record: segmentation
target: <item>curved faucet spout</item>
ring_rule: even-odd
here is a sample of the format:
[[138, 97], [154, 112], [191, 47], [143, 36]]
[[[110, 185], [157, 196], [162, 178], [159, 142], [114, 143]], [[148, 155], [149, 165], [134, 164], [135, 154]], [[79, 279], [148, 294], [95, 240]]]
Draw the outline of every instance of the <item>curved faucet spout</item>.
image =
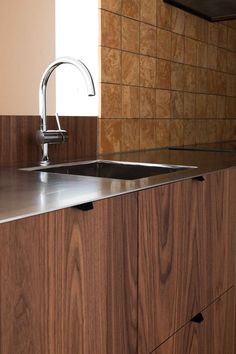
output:
[[[50, 136], [52, 137], [52, 141], [48, 137], [44, 140], [44, 133], [48, 133], [47, 126], [46, 101], [46, 97], [47, 85], [49, 79], [53, 71], [59, 66], [63, 64], [70, 64], [74, 66], [79, 70], [83, 77], [85, 81], [87, 89], [88, 96], [95, 96], [95, 89], [93, 79], [90, 72], [84, 63], [77, 59], [70, 57], [61, 57], [52, 62], [46, 69], [42, 76], [40, 83], [39, 92], [39, 112], [41, 119], [40, 125], [41, 139], [41, 143], [43, 140], [42, 147], [43, 156], [42, 159], [41, 164], [45, 165], [49, 164], [48, 151], [48, 143], [53, 143], [53, 141], [57, 141], [60, 140], [60, 135], [58, 139], [58, 133], [65, 133], [60, 128], [60, 123], [58, 126], [58, 131], [50, 131]], [[56, 139], [52, 136], [56, 134]]]

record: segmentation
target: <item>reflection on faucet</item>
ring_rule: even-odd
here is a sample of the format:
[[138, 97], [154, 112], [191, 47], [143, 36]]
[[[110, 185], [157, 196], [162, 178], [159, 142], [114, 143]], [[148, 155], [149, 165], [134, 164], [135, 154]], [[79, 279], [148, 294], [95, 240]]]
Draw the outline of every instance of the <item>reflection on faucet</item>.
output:
[[37, 139], [40, 143], [42, 147], [42, 158], [39, 164], [43, 166], [50, 164], [48, 153], [48, 144], [65, 143], [68, 139], [67, 131], [62, 129], [61, 128], [59, 118], [56, 113], [56, 120], [58, 129], [54, 130], [47, 130], [46, 99], [47, 85], [49, 78], [53, 71], [59, 66], [63, 64], [70, 64], [76, 67], [82, 74], [87, 86], [88, 96], [95, 96], [95, 91], [93, 79], [90, 72], [86, 66], [79, 60], [69, 57], [63, 57], [57, 59], [48, 66], [43, 74], [40, 82], [39, 93], [39, 113], [41, 118], [40, 123], [40, 129], [37, 133]]

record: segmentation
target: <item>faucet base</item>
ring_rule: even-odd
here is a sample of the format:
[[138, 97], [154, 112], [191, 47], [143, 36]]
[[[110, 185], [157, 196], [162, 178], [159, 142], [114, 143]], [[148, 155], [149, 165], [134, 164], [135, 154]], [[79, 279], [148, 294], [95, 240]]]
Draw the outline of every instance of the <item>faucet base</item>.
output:
[[50, 165], [51, 162], [49, 160], [45, 161], [41, 160], [40, 163], [41, 166], [46, 166]]

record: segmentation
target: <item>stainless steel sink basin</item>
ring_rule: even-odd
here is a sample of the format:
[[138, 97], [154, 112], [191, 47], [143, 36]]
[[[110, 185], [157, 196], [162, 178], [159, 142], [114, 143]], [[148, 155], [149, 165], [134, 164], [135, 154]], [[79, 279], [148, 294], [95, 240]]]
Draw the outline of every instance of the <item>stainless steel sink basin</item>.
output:
[[38, 168], [24, 169], [27, 170], [35, 170], [45, 172], [64, 174], [90, 176], [108, 178], [116, 179], [131, 180], [158, 175], [176, 172], [177, 171], [195, 168], [195, 166], [166, 165], [162, 164], [141, 163], [131, 162], [110, 161], [103, 160], [97, 160], [93, 161], [89, 161], [73, 164], [66, 164], [58, 166], [51, 166], [42, 168]]

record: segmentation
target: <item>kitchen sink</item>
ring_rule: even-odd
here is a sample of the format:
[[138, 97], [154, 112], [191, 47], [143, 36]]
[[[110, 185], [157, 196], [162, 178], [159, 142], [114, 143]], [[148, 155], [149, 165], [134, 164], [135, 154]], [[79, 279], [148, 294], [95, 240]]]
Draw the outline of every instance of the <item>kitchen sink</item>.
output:
[[73, 164], [66, 164], [58, 166], [50, 166], [42, 168], [38, 168], [24, 169], [25, 170], [46, 172], [62, 174], [77, 175], [99, 177], [116, 179], [131, 180], [164, 174], [172, 173], [177, 171], [191, 169], [196, 167], [192, 166], [168, 165], [162, 164], [142, 163], [117, 161], [101, 160], [95, 160], [93, 161], [87, 161], [79, 163]]

